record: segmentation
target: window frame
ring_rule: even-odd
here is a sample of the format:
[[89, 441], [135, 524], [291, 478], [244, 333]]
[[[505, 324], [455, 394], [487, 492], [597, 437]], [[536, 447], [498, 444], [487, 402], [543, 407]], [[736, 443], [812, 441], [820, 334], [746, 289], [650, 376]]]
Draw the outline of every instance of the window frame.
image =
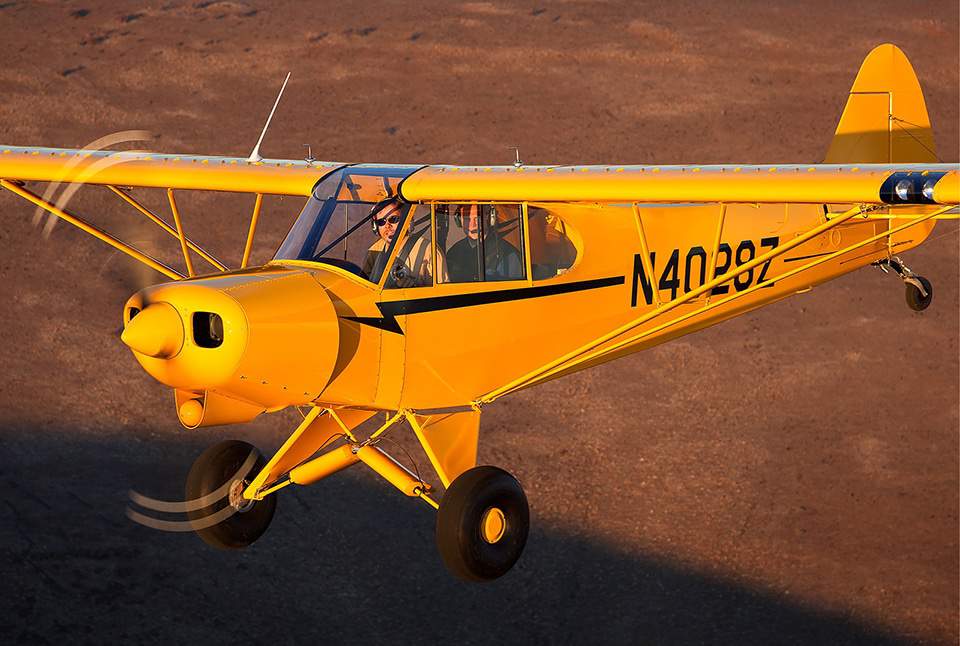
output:
[[[336, 191], [322, 201], [333, 198], [337, 204], [370, 204], [370, 210], [364, 220], [368, 224], [378, 204], [393, 199], [408, 207], [414, 208], [421, 202], [411, 202], [403, 199], [400, 192], [400, 186], [407, 178], [427, 167], [423, 165], [385, 164], [378, 163], [354, 163], [337, 166], [321, 176], [314, 184], [305, 204], [284, 235], [273, 255], [266, 265], [286, 265], [328, 269], [337, 274], [347, 277], [364, 286], [382, 290], [387, 271], [375, 282], [334, 262], [311, 258], [277, 258], [303, 214], [304, 209], [313, 199], [320, 200], [316, 193], [323, 183], [338, 175]], [[382, 178], [398, 180], [396, 187], [381, 200], [372, 203], [361, 199], [340, 200], [336, 197], [344, 186], [350, 186], [344, 182], [348, 174], [361, 174], [365, 171]], [[406, 230], [410, 208], [403, 216], [403, 221], [392, 242], [387, 267], [389, 267], [398, 248], [401, 232]], [[329, 219], [321, 228], [320, 239], [329, 223]], [[391, 170], [405, 172], [403, 176], [398, 173], [390, 173]], [[380, 173], [376, 171], [388, 171]]]

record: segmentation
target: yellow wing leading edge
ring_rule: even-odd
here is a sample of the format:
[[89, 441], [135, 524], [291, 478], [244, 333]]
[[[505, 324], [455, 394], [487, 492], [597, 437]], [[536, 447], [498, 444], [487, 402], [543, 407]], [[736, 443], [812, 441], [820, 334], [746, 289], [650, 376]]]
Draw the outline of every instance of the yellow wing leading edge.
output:
[[243, 158], [149, 153], [101, 150], [87, 150], [6, 146], [0, 145], [0, 178], [8, 180], [54, 182], [187, 190], [204, 190], [261, 194], [309, 196], [314, 184], [326, 173], [342, 164], [330, 162], [309, 162], [298, 160], [265, 160], [253, 162]]

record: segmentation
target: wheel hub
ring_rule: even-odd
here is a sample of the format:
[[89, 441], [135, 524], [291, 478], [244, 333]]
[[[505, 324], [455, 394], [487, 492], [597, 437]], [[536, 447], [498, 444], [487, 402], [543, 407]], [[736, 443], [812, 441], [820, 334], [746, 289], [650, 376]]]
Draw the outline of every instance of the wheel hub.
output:
[[506, 527], [505, 517], [503, 511], [496, 507], [491, 507], [484, 512], [481, 522], [481, 536], [487, 543], [494, 544], [498, 542], [504, 535]]
[[248, 485], [245, 480], [239, 479], [233, 482], [230, 487], [228, 500], [230, 505], [240, 513], [243, 513], [250, 510], [256, 502], [252, 499], [247, 499], [242, 495]]

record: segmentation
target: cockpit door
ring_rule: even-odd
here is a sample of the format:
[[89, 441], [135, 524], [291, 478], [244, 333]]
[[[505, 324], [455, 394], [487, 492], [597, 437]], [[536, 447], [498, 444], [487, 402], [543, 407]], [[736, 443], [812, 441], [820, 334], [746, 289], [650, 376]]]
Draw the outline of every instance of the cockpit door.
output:
[[430, 296], [434, 282], [434, 263], [432, 209], [430, 205], [407, 205], [402, 226], [398, 231], [396, 239], [390, 254], [386, 270], [380, 282], [381, 289], [378, 306], [382, 314], [380, 376], [377, 394], [378, 401], [396, 402], [395, 407], [400, 405], [405, 385], [408, 313], [410, 307], [416, 307], [417, 298]]
[[[404, 203], [403, 222], [397, 229], [394, 243], [391, 248], [379, 284], [381, 290], [378, 299], [378, 307], [382, 315], [380, 329], [380, 370], [377, 391], [377, 402], [388, 407], [399, 408], [402, 397], [406, 365], [406, 329], [407, 321], [406, 310], [409, 298], [407, 287], [414, 284], [412, 265], [407, 264], [410, 257], [426, 257], [426, 267], [432, 267], [432, 252], [429, 235], [425, 240], [421, 240], [423, 226], [431, 230], [430, 207]], [[425, 270], [427, 283], [432, 284], [429, 270]]]

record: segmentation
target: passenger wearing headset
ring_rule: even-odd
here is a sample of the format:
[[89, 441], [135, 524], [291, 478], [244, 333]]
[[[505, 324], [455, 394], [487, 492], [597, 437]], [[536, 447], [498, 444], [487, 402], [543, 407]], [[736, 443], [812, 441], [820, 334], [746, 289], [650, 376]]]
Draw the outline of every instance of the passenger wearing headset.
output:
[[[520, 254], [512, 244], [501, 238], [497, 230], [497, 218], [495, 208], [491, 205], [464, 204], [456, 207], [455, 221], [464, 233], [465, 237], [449, 248], [446, 253], [446, 266], [449, 282], [455, 283], [464, 282], [509, 280], [522, 279], [524, 271]], [[481, 275], [481, 250], [482, 249], [483, 270]]]
[[391, 244], [401, 220], [401, 202], [393, 201], [371, 216], [372, 231], [379, 237], [368, 250], [362, 268], [364, 275], [375, 282], [379, 280], [388, 259]]

